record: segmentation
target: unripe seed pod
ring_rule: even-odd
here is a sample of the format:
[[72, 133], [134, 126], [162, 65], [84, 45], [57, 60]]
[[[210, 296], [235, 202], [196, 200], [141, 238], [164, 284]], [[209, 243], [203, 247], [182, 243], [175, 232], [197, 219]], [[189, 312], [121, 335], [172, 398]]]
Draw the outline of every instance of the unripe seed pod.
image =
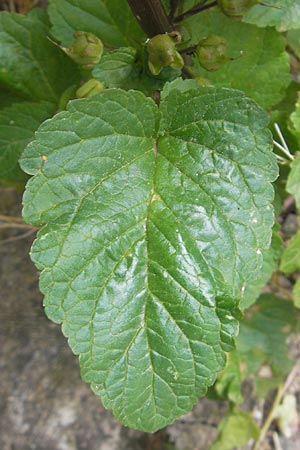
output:
[[78, 64], [82, 66], [82, 68], [87, 69], [92, 69], [100, 61], [103, 51], [103, 43], [98, 37], [91, 33], [80, 31], [76, 31], [73, 36], [74, 41], [71, 47], [67, 48], [61, 47], [64, 52]]
[[238, 19], [242, 18], [245, 13], [253, 6], [259, 3], [259, 0], [218, 0], [218, 5], [223, 13], [228, 16], [234, 18]]
[[207, 78], [198, 76], [198, 77], [195, 78], [195, 81], [201, 86], [205, 86], [212, 85], [212, 82], [208, 79]]
[[93, 78], [92, 78], [86, 82], [78, 89], [77, 88], [76, 94], [77, 98], [83, 98], [90, 97], [94, 95], [102, 92], [105, 88], [105, 86], [99, 81]]
[[171, 33], [169, 34], [161, 34], [157, 35], [152, 38], [147, 42], [148, 60], [148, 65], [150, 72], [154, 75], [158, 75], [164, 67], [169, 66], [175, 68], [182, 68], [184, 64], [183, 58], [180, 54], [176, 49], [176, 45], [180, 40], [177, 32], [176, 36]]
[[205, 69], [209, 71], [216, 71], [229, 60], [227, 53], [227, 49], [228, 43], [223, 37], [215, 35], [210, 35], [210, 36], [201, 40], [198, 44], [196, 48], [196, 52], [200, 65]]

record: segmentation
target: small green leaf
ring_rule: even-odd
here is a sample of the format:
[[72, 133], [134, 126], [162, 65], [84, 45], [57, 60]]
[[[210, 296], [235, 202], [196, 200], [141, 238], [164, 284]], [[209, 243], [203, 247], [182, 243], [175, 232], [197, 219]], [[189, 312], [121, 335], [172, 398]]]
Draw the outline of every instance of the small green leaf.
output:
[[300, 30], [299, 28], [297, 29], [288, 31], [286, 35], [288, 44], [294, 52], [297, 57], [300, 58]]
[[54, 114], [55, 108], [53, 105], [45, 102], [39, 103], [33, 103], [24, 101], [24, 102], [15, 103], [11, 106], [0, 110], [0, 179], [13, 182], [18, 182], [26, 180], [28, 178], [24, 172], [20, 169], [18, 162], [22, 152], [26, 146], [34, 137], [34, 133], [43, 121], [50, 117]]
[[254, 420], [251, 414], [235, 407], [226, 414], [225, 418], [220, 423], [218, 427], [219, 434], [216, 440], [208, 450], [232, 450], [237, 447], [241, 447], [247, 444], [250, 439], [256, 439], [259, 437], [260, 431], [259, 427]]
[[43, 100], [57, 103], [62, 92], [71, 84], [78, 80], [79, 75], [75, 66], [65, 54], [59, 49], [53, 45], [47, 37], [47, 30], [44, 25], [35, 19], [17, 14], [5, 12], [0, 12], [0, 84], [1, 84], [28, 98], [36, 100]]
[[278, 234], [278, 226], [275, 227], [273, 232], [271, 245], [268, 250], [263, 250], [263, 263], [260, 275], [258, 279], [251, 283], [246, 286], [243, 297], [240, 304], [240, 308], [244, 310], [250, 307], [257, 299], [262, 289], [271, 277], [272, 273], [277, 269], [278, 262], [283, 250], [283, 245], [282, 240]]
[[287, 192], [295, 196], [296, 203], [299, 208], [300, 206], [300, 155], [299, 153], [291, 163], [290, 166], [290, 170], [287, 181], [286, 188]]
[[135, 65], [137, 52], [134, 48], [128, 47], [123, 47], [111, 52], [108, 52], [104, 54], [101, 60], [96, 66], [93, 71], [93, 76], [103, 83], [108, 87], [124, 87], [128, 82], [137, 77], [137, 69]]
[[158, 76], [152, 76], [150, 72], [144, 68], [143, 62], [137, 55], [137, 51], [131, 47], [124, 47], [104, 54], [101, 60], [96, 66], [93, 71], [93, 76], [107, 87], [119, 87], [126, 90], [132, 89], [141, 91], [150, 97], [156, 90], [162, 90], [166, 82], [167, 81], [171, 81], [180, 76], [180, 70], [169, 67], [163, 69]]
[[262, 27], [276, 27], [278, 31], [283, 32], [292, 29], [296, 29], [300, 27], [300, 0], [267, 0], [266, 2], [262, 2], [249, 10], [245, 15], [243, 19], [246, 22]]
[[74, 31], [85, 31], [93, 33], [101, 39], [105, 45], [116, 47], [131, 45], [138, 46], [140, 40], [146, 38], [131, 11], [126, 0], [50, 0], [48, 10], [51, 21], [53, 25], [52, 30], [54, 37], [67, 47], [72, 44], [72, 39]]
[[300, 309], [300, 279], [299, 277], [296, 281], [296, 282], [293, 287], [293, 302], [295, 307], [299, 309]]
[[255, 305], [247, 311], [245, 316], [240, 325], [240, 333], [236, 341], [236, 349], [229, 355], [226, 366], [219, 376], [215, 387], [217, 392], [235, 403], [241, 403], [241, 383], [250, 376], [254, 382], [254, 386], [257, 397], [261, 398], [265, 397], [269, 390], [279, 385], [290, 370], [292, 362], [288, 355], [286, 340], [289, 334], [297, 330], [297, 325], [298, 317], [292, 303], [269, 294], [262, 294]]
[[300, 101], [296, 102], [295, 111], [291, 114], [290, 118], [289, 129], [297, 139], [300, 147]]
[[293, 236], [288, 245], [285, 249], [284, 251], [281, 259], [280, 270], [285, 273], [291, 273], [295, 271], [299, 271], [300, 269], [300, 232], [297, 233], [297, 234]]
[[242, 402], [243, 398], [241, 391], [241, 384], [242, 378], [241, 374], [239, 353], [237, 351], [233, 351], [227, 355], [227, 361], [226, 365], [224, 369], [218, 377], [217, 381], [215, 385], [215, 389], [220, 397], [227, 399], [236, 404], [240, 404]]
[[202, 39], [212, 34], [216, 34], [223, 37], [228, 43], [228, 56], [234, 59], [221, 67], [215, 72], [209, 72], [201, 67], [196, 57], [192, 69], [196, 76], [208, 78], [214, 85], [240, 89], [266, 109], [277, 103], [284, 97], [286, 89], [291, 81], [289, 59], [288, 55], [285, 49], [285, 41], [281, 35], [271, 28], [262, 29], [255, 26], [235, 21], [227, 17], [217, 10], [210, 10], [194, 16], [183, 22], [192, 33], [190, 45], [196, 45]]
[[236, 344], [236, 351], [239, 356], [239, 364], [242, 369], [241, 375], [243, 380], [250, 375], [254, 375], [255, 387], [257, 395], [261, 397], [265, 396], [268, 390], [281, 383], [291, 368], [292, 362], [288, 355], [286, 340], [289, 334], [296, 331], [298, 319], [297, 315], [292, 303], [269, 294], [262, 294], [254, 306], [248, 310], [245, 317], [241, 323], [240, 332]]
[[225, 351], [232, 349], [237, 331], [238, 304], [244, 284], [258, 277], [262, 263], [261, 250], [269, 246], [273, 221], [273, 189], [271, 184], [277, 173], [270, 132], [266, 129], [267, 115], [240, 92], [225, 89], [203, 88], [182, 89], [183, 81], [171, 85], [162, 93], [160, 107], [139, 92], [109, 89], [91, 98], [70, 102], [66, 111], [45, 122], [36, 134], [36, 140], [28, 146], [22, 159], [22, 168], [35, 177], [28, 182], [24, 200], [24, 217], [26, 221], [43, 226], [32, 249], [32, 258], [41, 271], [40, 287], [45, 296], [45, 310], [53, 321], [60, 323], [74, 353], [79, 354], [82, 375], [107, 408], [112, 409], [117, 418], [128, 426], [151, 432], [164, 426], [191, 409], [199, 395], [203, 395], [225, 363]]

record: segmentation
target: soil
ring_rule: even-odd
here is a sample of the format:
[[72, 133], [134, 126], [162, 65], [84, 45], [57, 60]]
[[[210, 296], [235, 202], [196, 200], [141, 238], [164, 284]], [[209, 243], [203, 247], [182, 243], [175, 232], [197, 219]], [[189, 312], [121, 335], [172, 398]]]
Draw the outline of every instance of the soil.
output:
[[[207, 450], [217, 434], [217, 426], [227, 409], [227, 403], [201, 399], [192, 412], [178, 420], [172, 425], [154, 434], [143, 433], [125, 428], [116, 421], [110, 412], [105, 410], [86, 384], [81, 380], [77, 359], [71, 352], [59, 326], [52, 323], [45, 316], [42, 305], [42, 297], [38, 288], [39, 275], [28, 255], [34, 235], [34, 230], [21, 227], [19, 222], [7, 224], [0, 217], [0, 287], [0, 450], [181, 450]], [[21, 210], [21, 194], [12, 188], [0, 188], [0, 215], [19, 217]], [[261, 449], [300, 450], [300, 432], [295, 430], [291, 438], [279, 438], [282, 447], [275, 447], [275, 443], [262, 445]], [[300, 339], [291, 342], [295, 360], [299, 357]], [[294, 390], [298, 398], [300, 390], [300, 383]], [[262, 411], [262, 405], [254, 405], [258, 410]], [[248, 404], [251, 400], [250, 391], [248, 398]]]

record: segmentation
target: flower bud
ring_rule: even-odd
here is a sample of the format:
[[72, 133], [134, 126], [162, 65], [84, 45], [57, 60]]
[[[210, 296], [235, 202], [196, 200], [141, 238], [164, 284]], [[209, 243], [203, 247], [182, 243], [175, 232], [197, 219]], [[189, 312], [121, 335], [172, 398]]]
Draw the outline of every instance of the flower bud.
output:
[[200, 64], [203, 68], [209, 71], [216, 71], [229, 60], [227, 53], [227, 49], [228, 43], [223, 37], [215, 35], [210, 35], [210, 36], [201, 40], [198, 44], [196, 49], [196, 53]]
[[76, 94], [77, 98], [83, 98], [90, 97], [94, 95], [102, 92], [105, 88], [105, 86], [99, 81], [93, 78], [92, 78], [86, 82], [78, 89], [77, 88]]
[[175, 34], [172, 33], [168, 34], [161, 34], [157, 35], [152, 38], [147, 42], [148, 60], [148, 65], [150, 72], [154, 75], [158, 75], [164, 67], [169, 67], [182, 69], [184, 63], [183, 59], [179, 52], [176, 49], [176, 45], [180, 40], [178, 37], [178, 33]]
[[73, 36], [74, 41], [71, 47], [67, 48], [62, 48], [65, 53], [74, 61], [85, 69], [92, 69], [100, 61], [103, 51], [103, 43], [98, 37], [91, 33], [80, 31], [76, 31]]
[[253, 6], [259, 3], [259, 0], [218, 0], [218, 5], [223, 13], [228, 16], [234, 18], [238, 19], [242, 18], [245, 13]]

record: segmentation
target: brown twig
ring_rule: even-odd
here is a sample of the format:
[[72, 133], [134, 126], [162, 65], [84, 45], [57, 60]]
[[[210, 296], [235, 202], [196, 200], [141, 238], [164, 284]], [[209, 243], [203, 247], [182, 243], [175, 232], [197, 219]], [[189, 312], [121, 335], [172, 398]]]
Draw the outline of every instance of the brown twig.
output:
[[205, 2], [202, 1], [190, 9], [174, 18], [173, 22], [176, 23], [180, 22], [185, 19], [198, 13], [204, 11], [213, 7], [217, 6], [217, 1], [211, 2], [213, 3], [206, 4], [206, 0]]
[[174, 30], [174, 27], [166, 14], [164, 9], [160, 0], [127, 0], [130, 7], [132, 11], [139, 23], [141, 27], [147, 35], [150, 38], [156, 35], [170, 32]]
[[171, 0], [171, 4], [169, 16], [168, 17], [171, 22], [173, 21], [175, 14], [180, 2], [180, 0]]
[[33, 227], [30, 225], [25, 223], [21, 217], [13, 216], [6, 215], [0, 214], [0, 222], [4, 222], [10, 224], [12, 227], [16, 225], [16, 224], [20, 224], [27, 227]]
[[24, 233], [23, 233], [20, 235], [5, 239], [1, 241], [0, 242], [0, 246], [4, 244], [6, 244], [17, 241], [18, 240], [24, 239], [32, 234], [37, 231], [37, 228], [31, 228], [31, 229]]

